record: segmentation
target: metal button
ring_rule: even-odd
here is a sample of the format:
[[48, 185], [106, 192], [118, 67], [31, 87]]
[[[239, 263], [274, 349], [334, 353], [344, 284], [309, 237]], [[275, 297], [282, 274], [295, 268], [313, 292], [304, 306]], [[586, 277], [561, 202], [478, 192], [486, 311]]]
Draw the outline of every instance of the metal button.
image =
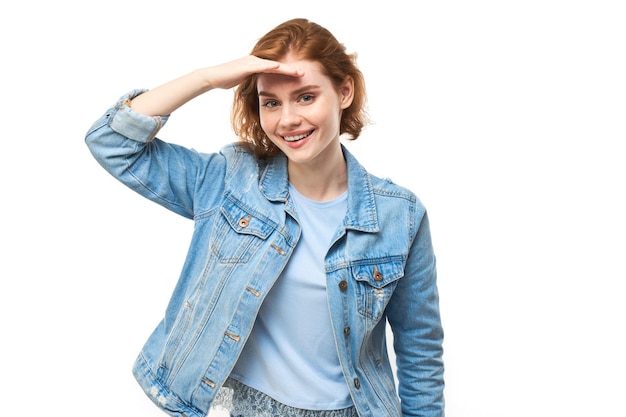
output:
[[382, 275], [376, 266], [375, 264], [374, 267], [374, 273], [373, 277], [375, 281], [382, 281], [383, 277]]
[[358, 389], [360, 389], [361, 385], [359, 380], [360, 379], [356, 378], [354, 380], [354, 386]]
[[244, 228], [248, 226], [249, 225], [249, 221], [251, 217], [251, 216], [246, 217], [248, 218], [241, 218], [238, 223], [240, 227]]
[[339, 284], [339, 289], [342, 291], [346, 291], [348, 286], [347, 282], [345, 280], [341, 280]]
[[343, 332], [345, 336], [349, 336], [350, 334], [350, 327], [345, 327], [343, 331]]

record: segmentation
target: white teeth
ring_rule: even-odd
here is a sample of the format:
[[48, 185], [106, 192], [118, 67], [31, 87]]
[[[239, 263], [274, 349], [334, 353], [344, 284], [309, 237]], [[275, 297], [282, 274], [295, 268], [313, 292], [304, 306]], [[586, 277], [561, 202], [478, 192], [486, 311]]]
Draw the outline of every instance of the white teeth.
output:
[[291, 142], [300, 140], [310, 135], [311, 132], [295, 136], [285, 136], [283, 137], [285, 141]]

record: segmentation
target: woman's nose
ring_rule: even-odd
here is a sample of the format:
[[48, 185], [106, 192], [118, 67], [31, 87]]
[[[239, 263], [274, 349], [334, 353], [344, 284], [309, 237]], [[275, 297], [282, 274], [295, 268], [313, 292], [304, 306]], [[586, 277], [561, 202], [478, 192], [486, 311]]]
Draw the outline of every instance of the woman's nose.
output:
[[281, 115], [281, 123], [285, 126], [291, 126], [299, 124], [301, 120], [301, 118], [295, 106], [291, 105], [283, 105]]

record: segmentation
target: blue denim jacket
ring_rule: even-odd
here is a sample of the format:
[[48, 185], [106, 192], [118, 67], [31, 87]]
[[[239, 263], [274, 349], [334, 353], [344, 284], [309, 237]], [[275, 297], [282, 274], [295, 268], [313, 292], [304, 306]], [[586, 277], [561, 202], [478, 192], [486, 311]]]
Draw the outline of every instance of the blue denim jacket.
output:
[[[204, 154], [154, 138], [168, 117], [150, 117], [136, 113], [125, 104], [142, 90], [135, 90], [122, 98], [91, 126], [85, 141], [97, 161], [112, 175], [138, 193], [195, 222], [195, 227], [186, 261], [163, 318], [145, 344], [134, 365], [133, 375], [154, 403], [171, 416], [205, 417], [217, 392], [232, 369], [249, 335], [262, 302], [288, 261], [300, 237], [298, 215], [288, 193], [287, 161], [284, 155], [261, 162], [236, 144], [224, 147], [219, 153]], [[435, 261], [426, 210], [413, 193], [391, 182], [371, 176], [344, 147], [348, 170], [347, 214], [325, 257], [328, 299], [337, 353], [352, 397], [360, 417], [444, 416], [442, 344], [443, 332], [440, 320]], [[399, 386], [397, 392], [386, 346], [386, 319], [392, 328]]]

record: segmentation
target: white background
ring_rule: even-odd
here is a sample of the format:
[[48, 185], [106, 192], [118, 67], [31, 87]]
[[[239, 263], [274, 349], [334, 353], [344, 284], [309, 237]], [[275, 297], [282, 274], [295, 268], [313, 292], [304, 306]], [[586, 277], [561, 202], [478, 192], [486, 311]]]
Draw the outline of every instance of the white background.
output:
[[[626, 170], [624, 160], [626, 93], [626, 16], [621, 1], [368, 1], [167, 2], [158, 0], [89, 2], [6, 2], [0, 7], [2, 144], [0, 149], [1, 213], [0, 303], [2, 415], [49, 416], [161, 416], [132, 378], [130, 370], [136, 354], [162, 315], [180, 270], [193, 224], [132, 193], [103, 171], [91, 157], [83, 141], [87, 128], [121, 95], [132, 88], [152, 87], [201, 66], [216, 64], [246, 54], [258, 38], [279, 23], [293, 17], [307, 17], [330, 29], [358, 58], [369, 87], [370, 113], [376, 123], [348, 147], [372, 173], [390, 178], [416, 192], [428, 208], [438, 261], [442, 316], [446, 334], [445, 346], [447, 415], [453, 417], [626, 416], [625, 303]], [[204, 151], [214, 151], [232, 139], [228, 119], [232, 91], [214, 91], [176, 112], [160, 137]]]

